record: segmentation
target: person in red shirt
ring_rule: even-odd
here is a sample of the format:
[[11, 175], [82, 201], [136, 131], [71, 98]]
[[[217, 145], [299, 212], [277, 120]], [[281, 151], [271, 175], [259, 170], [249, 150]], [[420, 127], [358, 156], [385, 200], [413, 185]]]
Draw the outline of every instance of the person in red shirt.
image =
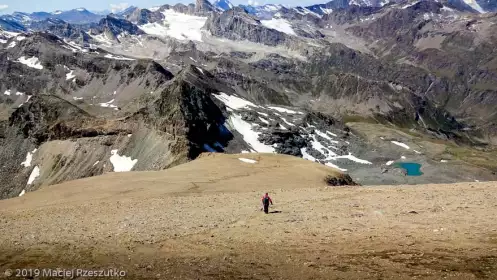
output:
[[262, 198], [261, 200], [263, 205], [264, 212], [267, 214], [269, 213], [269, 204], [273, 205], [272, 199], [269, 196], [267, 192]]

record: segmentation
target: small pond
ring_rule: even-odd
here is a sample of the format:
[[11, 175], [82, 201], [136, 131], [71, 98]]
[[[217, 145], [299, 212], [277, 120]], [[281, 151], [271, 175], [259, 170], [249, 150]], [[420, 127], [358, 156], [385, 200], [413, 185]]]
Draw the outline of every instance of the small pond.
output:
[[422, 164], [410, 162], [400, 162], [395, 165], [397, 166], [404, 169], [406, 171], [406, 175], [409, 176], [419, 176], [423, 174], [420, 169]]

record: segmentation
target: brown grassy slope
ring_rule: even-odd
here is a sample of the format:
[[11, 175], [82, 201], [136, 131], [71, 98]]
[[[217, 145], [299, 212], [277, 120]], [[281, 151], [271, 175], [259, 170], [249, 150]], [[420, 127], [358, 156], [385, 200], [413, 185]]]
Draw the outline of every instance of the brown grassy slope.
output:
[[[86, 178], [46, 187], [17, 199], [2, 201], [0, 203], [2, 209], [20, 209], [67, 203], [83, 203], [103, 199], [116, 200], [130, 198], [145, 198], [158, 197], [175, 193], [226, 192], [263, 191], [276, 188], [289, 189], [308, 187], [325, 186], [324, 178], [330, 175], [334, 177], [344, 177], [343, 173], [333, 168], [291, 156], [271, 154], [220, 154], [204, 153], [197, 160], [163, 171], [110, 173], [99, 176]], [[253, 164], [242, 162], [239, 158], [255, 159], [257, 163]]]
[[[119, 268], [127, 271], [129, 279], [404, 279], [497, 279], [497, 198], [495, 182], [408, 186], [348, 187], [325, 188], [322, 178], [333, 169], [296, 158], [273, 155], [243, 155], [210, 155], [163, 172], [133, 172], [122, 174], [109, 174], [48, 187], [21, 197], [0, 202], [0, 272], [10, 268], [75, 268], [98, 269]], [[266, 215], [259, 210], [259, 199], [263, 191], [269, 191], [275, 201], [274, 214]], [[259, 160], [258, 164], [245, 164], [237, 157], [252, 157]]]

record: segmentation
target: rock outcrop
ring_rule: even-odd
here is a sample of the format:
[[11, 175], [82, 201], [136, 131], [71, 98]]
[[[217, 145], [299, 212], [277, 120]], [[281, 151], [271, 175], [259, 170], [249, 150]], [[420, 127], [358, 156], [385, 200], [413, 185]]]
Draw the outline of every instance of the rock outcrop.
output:
[[219, 15], [215, 14], [206, 21], [204, 28], [215, 36], [226, 38], [232, 40], [247, 40], [253, 42], [274, 46], [285, 43], [288, 39], [285, 33], [272, 29], [263, 26], [259, 20], [253, 16], [248, 14], [244, 9], [237, 7], [233, 8], [233, 9], [226, 11]]

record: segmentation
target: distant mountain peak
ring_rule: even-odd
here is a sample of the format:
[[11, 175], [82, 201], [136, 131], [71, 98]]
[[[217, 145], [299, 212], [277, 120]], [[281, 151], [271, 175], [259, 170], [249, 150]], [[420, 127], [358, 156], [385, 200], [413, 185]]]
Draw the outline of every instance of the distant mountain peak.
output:
[[221, 10], [225, 11], [233, 8], [233, 4], [228, 0], [216, 0], [213, 5]]

